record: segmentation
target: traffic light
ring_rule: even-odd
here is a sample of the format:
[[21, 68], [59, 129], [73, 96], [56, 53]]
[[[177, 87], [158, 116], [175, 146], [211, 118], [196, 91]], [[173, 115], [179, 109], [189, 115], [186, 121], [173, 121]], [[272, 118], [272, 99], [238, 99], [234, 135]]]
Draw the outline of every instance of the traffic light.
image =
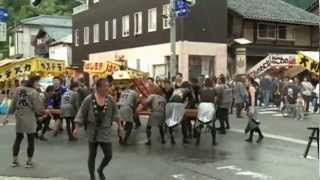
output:
[[39, 5], [40, 4], [42, 0], [30, 0], [31, 5], [35, 7]]
[[196, 4], [196, 0], [182, 0], [190, 6], [194, 6]]

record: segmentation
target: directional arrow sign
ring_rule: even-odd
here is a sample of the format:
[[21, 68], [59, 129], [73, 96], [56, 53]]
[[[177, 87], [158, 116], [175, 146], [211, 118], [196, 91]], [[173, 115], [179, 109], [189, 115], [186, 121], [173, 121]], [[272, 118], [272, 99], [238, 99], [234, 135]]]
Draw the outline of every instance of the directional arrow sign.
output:
[[176, 15], [180, 17], [185, 16], [189, 15], [188, 14], [189, 9], [189, 5], [183, 0], [176, 0], [175, 3], [175, 7]]

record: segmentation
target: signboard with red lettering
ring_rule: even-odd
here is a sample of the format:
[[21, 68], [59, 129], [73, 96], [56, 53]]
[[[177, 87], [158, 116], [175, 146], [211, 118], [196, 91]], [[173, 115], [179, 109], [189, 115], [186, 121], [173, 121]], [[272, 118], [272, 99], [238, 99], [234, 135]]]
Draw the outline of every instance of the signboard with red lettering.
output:
[[112, 75], [115, 71], [119, 70], [120, 66], [121, 65], [108, 61], [103, 62], [101, 61], [86, 61], [84, 65], [84, 72], [96, 74], [103, 74]]
[[286, 55], [270, 55], [261, 61], [248, 71], [247, 75], [248, 74], [251, 76], [256, 77], [261, 75], [271, 68], [274, 67], [282, 67], [280, 66], [292, 67], [296, 65], [295, 55], [288, 54]]

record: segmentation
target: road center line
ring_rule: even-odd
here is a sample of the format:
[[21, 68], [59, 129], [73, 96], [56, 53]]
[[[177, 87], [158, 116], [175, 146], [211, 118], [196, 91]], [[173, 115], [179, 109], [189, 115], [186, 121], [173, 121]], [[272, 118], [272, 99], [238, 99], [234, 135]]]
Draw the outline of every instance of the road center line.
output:
[[[299, 139], [292, 138], [288, 137], [281, 136], [272, 134], [264, 133], [264, 136], [268, 138], [284, 141], [297, 144], [303, 145], [307, 145], [308, 141], [303, 140]], [[238, 133], [244, 133], [244, 130], [238, 129], [230, 129], [230, 131]], [[316, 147], [316, 144], [314, 143], [311, 145], [314, 147]]]

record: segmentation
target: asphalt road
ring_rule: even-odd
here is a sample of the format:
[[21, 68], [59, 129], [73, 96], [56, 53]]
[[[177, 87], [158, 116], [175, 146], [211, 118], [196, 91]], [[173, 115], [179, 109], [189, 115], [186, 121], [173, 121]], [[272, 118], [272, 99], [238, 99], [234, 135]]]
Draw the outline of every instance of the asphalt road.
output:
[[[311, 115], [304, 121], [296, 121], [292, 119], [279, 117], [275, 114], [259, 114], [262, 122], [262, 129], [266, 133], [266, 137], [262, 144], [249, 144], [245, 142], [246, 136], [243, 132], [247, 120], [230, 117], [232, 128], [226, 135], [217, 135], [218, 146], [210, 146], [211, 139], [208, 133], [202, 137], [201, 145], [197, 148], [194, 144], [186, 145], [181, 145], [180, 129], [177, 133], [177, 143], [174, 147], [170, 144], [162, 145], [159, 142], [158, 132], [154, 130], [152, 147], [144, 146], [145, 136], [143, 127], [135, 131], [131, 140], [131, 145], [127, 147], [120, 146], [115, 142], [113, 146], [114, 154], [110, 165], [106, 168], [105, 172], [109, 180], [270, 180], [313, 180], [318, 179], [318, 162], [311, 157], [316, 157], [316, 148], [311, 148], [310, 159], [302, 159], [306, 139], [309, 134], [305, 127], [318, 124], [320, 115]], [[87, 145], [84, 132], [79, 142], [69, 143], [65, 134], [54, 138], [51, 133], [48, 134], [49, 142], [37, 142], [35, 157], [36, 167], [32, 169], [18, 168], [11, 168], [11, 148], [14, 138], [14, 124], [4, 127], [0, 127], [0, 180], [34, 180], [25, 178], [14, 178], [12, 177], [57, 178], [54, 180], [61, 180], [65, 178], [69, 180], [88, 180], [86, 163], [87, 155]], [[26, 148], [24, 143], [21, 151], [20, 158], [21, 164], [26, 158]], [[101, 159], [103, 153], [99, 152], [97, 162]]]

